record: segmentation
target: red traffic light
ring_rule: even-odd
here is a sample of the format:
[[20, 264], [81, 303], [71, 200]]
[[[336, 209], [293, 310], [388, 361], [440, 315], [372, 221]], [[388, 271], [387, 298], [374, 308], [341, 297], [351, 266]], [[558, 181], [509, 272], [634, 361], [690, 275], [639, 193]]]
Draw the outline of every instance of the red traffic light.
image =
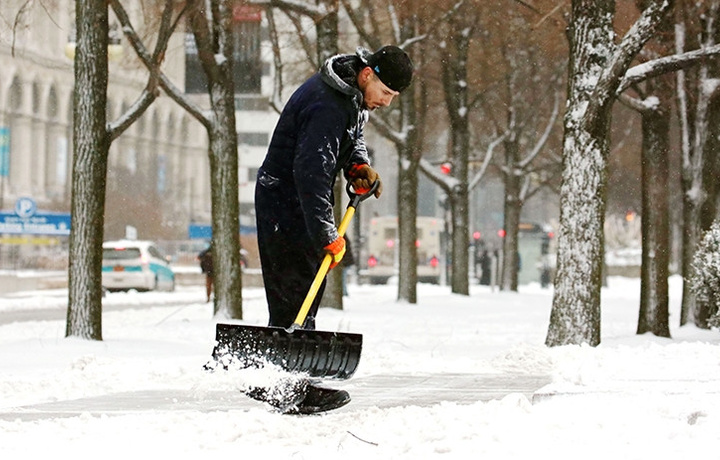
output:
[[440, 165], [440, 169], [441, 173], [445, 175], [449, 175], [451, 173], [452, 169], [452, 164], [449, 162], [445, 162]]
[[377, 266], [378, 262], [378, 261], [375, 257], [371, 255], [368, 259], [367, 263], [368, 267], [372, 267], [370, 268]]

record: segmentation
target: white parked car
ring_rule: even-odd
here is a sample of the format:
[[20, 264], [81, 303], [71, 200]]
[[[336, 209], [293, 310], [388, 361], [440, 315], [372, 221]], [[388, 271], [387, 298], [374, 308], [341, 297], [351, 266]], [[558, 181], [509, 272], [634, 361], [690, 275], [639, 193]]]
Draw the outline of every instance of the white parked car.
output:
[[150, 241], [118, 240], [103, 243], [102, 277], [102, 285], [109, 292], [134, 289], [139, 291], [162, 290], [173, 291], [175, 287], [175, 275], [169, 263], [169, 259]]

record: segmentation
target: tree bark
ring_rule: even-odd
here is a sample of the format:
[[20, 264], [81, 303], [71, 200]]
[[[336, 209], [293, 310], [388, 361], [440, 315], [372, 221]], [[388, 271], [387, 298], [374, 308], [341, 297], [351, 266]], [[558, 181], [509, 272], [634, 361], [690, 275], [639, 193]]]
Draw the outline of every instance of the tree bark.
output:
[[[694, 113], [692, 126], [688, 126], [692, 133], [692, 137], [684, 152], [682, 177], [683, 201], [683, 232], [682, 269], [683, 277], [687, 280], [692, 278], [694, 272], [692, 264], [693, 255], [697, 249], [702, 233], [702, 213], [707, 197], [706, 185], [704, 180], [708, 139], [710, 135], [709, 116], [709, 106], [716, 89], [708, 83], [707, 65], [702, 62], [696, 82], [697, 88], [697, 97], [695, 102]], [[707, 321], [707, 311], [699, 308], [695, 296], [691, 291], [689, 282], [684, 282], [683, 287], [683, 295], [681, 311], [681, 326], [690, 321], [702, 328], [709, 328]], [[684, 91], [684, 83], [680, 83], [679, 91]], [[689, 109], [687, 105], [680, 110]]]
[[215, 298], [214, 296], [214, 315], [235, 319], [242, 319], [242, 287], [239, 234], [238, 159], [233, 75], [232, 11], [225, 0], [214, 0], [208, 3], [212, 11], [205, 12], [203, 1], [194, 3], [194, 9], [189, 12], [189, 18], [198, 49], [198, 55], [207, 77], [213, 123], [208, 123], [212, 218]]
[[[607, 133], [610, 119], [607, 100], [600, 107], [604, 109], [597, 117], [599, 121], [588, 126], [585, 111], [595, 87], [584, 84], [585, 80], [597, 79], [609, 62], [613, 48], [612, 19], [614, 15], [614, 2], [608, 1], [597, 2], [575, 0], [573, 4], [573, 17], [569, 33], [570, 59], [568, 74], [568, 106], [564, 121], [563, 157], [564, 163], [560, 202], [560, 226], [558, 240], [557, 273], [549, 329], [546, 341], [548, 346], [585, 343], [595, 346], [600, 343], [600, 292], [604, 249], [603, 230], [605, 207], [606, 161], [609, 147]], [[594, 47], [586, 46], [593, 41]]]
[[107, 2], [103, 0], [77, 0], [75, 5], [77, 40], [75, 63], [75, 87], [73, 103], [73, 116], [74, 120], [73, 137], [74, 152], [73, 161], [71, 209], [73, 218], [69, 241], [69, 302], [65, 335], [94, 340], [102, 340], [102, 252], [107, 164], [110, 141], [106, 126], [107, 87], [108, 81], [107, 51], [108, 39], [108, 13]]
[[564, 123], [563, 156], [564, 161], [560, 203], [561, 209], [555, 289], [546, 344], [550, 346], [587, 343], [592, 346], [598, 345], [601, 339], [600, 300], [604, 254], [604, 231], [607, 167], [611, 107], [621, 80], [632, 60], [650, 37], [670, 6], [669, 2], [661, 0], [651, 2], [618, 46], [614, 41], [613, 25], [615, 1], [573, 0], [572, 5], [572, 17], [569, 29], [570, 58], [568, 76], [568, 100]]
[[[413, 304], [417, 304], [417, 271], [418, 259], [416, 243], [417, 237], [417, 229], [418, 175], [419, 149], [417, 145], [417, 132], [414, 128], [408, 132], [407, 142], [397, 146], [398, 152], [398, 184], [397, 197], [398, 209], [399, 265], [398, 300]], [[401, 112], [412, 126], [411, 120], [415, 120], [415, 105], [414, 92], [411, 88], [400, 98]]]
[[442, 70], [444, 95], [450, 124], [450, 159], [452, 163], [452, 174], [458, 180], [449, 191], [448, 198], [451, 204], [452, 226], [452, 243], [451, 247], [452, 261], [451, 292], [469, 296], [469, 205], [468, 182], [470, 145], [468, 85], [468, 58], [472, 35], [471, 31], [472, 27], [465, 24], [466, 17], [454, 16], [449, 23], [451, 29], [447, 40], [449, 47]]
[[[665, 84], [663, 94], [658, 96], [662, 101], [658, 107], [642, 112], [642, 131], [643, 135], [642, 154], [642, 251], [640, 307], [637, 334], [649, 332], [661, 337], [670, 337], [668, 286], [670, 245], [669, 215], [668, 200], [670, 111], [668, 106], [667, 95], [668, 88]], [[648, 84], [648, 89], [654, 87]]]
[[[338, 44], [338, 0], [317, 0], [318, 5], [322, 5], [330, 12], [316, 21], [317, 45], [317, 63], [318, 69], [327, 59], [339, 53]], [[343, 269], [341, 264], [335, 269], [328, 272], [325, 290], [319, 306], [339, 309], [343, 309]], [[342, 178], [337, 176], [333, 194], [335, 201], [334, 211], [335, 221], [338, 226], [341, 221], [343, 213], [343, 203], [344, 187], [342, 183]]]
[[520, 196], [521, 190], [521, 178], [518, 174], [517, 167], [519, 152], [518, 140], [516, 135], [512, 135], [504, 141], [505, 150], [504, 181], [504, 220], [503, 228], [505, 232], [503, 240], [503, 259], [500, 286], [502, 291], [518, 291], [518, 273], [520, 264], [518, 246], [519, 228], [522, 205]]

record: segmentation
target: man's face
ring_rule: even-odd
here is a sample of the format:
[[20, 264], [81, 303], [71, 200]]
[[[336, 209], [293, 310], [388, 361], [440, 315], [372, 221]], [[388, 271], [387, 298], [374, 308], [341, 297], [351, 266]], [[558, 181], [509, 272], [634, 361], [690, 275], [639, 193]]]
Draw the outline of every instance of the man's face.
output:
[[375, 74], [370, 67], [365, 67], [360, 73], [358, 77], [359, 82], [359, 86], [364, 96], [364, 104], [365, 108], [371, 111], [377, 108], [389, 106], [395, 96], [399, 95], [399, 92], [393, 90], [387, 87]]

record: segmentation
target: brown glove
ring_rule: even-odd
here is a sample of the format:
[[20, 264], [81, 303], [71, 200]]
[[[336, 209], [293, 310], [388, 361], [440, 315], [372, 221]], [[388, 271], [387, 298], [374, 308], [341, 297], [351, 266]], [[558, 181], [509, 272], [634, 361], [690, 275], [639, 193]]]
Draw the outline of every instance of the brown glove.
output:
[[376, 198], [379, 198], [382, 192], [382, 183], [379, 174], [367, 164], [355, 164], [350, 169], [348, 173], [352, 186], [356, 193], [360, 194], [364, 194], [369, 192], [374, 184], [377, 182], [378, 186], [374, 194]]

